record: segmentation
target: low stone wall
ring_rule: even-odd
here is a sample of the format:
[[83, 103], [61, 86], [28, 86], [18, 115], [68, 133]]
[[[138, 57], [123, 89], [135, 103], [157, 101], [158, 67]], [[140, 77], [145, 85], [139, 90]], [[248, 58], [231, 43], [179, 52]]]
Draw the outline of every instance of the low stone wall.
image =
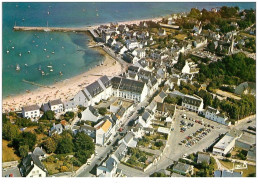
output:
[[18, 161], [11, 161], [9, 162], [3, 162], [2, 165], [3, 168], [15, 167], [19, 164]]

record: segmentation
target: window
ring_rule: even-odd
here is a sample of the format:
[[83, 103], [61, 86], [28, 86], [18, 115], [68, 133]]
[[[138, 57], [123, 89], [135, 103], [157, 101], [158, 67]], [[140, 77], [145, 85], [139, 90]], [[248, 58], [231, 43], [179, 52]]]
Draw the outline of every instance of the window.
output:
[[42, 177], [42, 174], [39, 174], [39, 177]]

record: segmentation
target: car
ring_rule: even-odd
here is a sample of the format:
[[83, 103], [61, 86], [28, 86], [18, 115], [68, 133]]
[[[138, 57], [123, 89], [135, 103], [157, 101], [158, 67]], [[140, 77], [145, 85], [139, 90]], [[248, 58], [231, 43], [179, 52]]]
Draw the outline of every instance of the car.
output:
[[246, 123], [251, 123], [253, 121], [251, 120], [250, 120]]

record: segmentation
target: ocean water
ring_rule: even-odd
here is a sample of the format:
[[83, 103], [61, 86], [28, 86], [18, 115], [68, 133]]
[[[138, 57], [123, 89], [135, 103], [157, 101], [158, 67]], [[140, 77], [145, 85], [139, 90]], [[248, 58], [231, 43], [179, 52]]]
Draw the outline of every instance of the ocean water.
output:
[[[100, 63], [104, 57], [96, 51], [87, 47], [87, 43], [90, 39], [87, 35], [79, 33], [45, 32], [25, 32], [20, 31], [16, 32], [12, 30], [14, 25], [23, 26], [44, 26], [73, 27], [78, 27], [98, 24], [110, 22], [123, 21], [163, 16], [174, 13], [189, 11], [193, 7], [210, 9], [214, 7], [219, 7], [224, 5], [231, 6], [239, 6], [240, 9], [247, 9], [251, 8], [255, 9], [256, 3], [214, 3], [174, 3], [118, 3], [94, 3], [90, 2], [84, 3], [18, 3], [3, 3], [2, 42], [3, 61], [2, 62], [2, 92], [3, 98], [12, 95], [23, 93], [27, 90], [32, 90], [38, 87], [22, 82], [23, 79], [41, 84], [48, 85], [74, 76], [84, 72]], [[17, 63], [21, 68], [20, 72], [15, 70]], [[39, 67], [48, 75], [42, 76]], [[53, 67], [54, 72], [50, 72], [49, 65]], [[63, 76], [59, 75], [62, 70]], [[96, 16], [97, 12], [99, 16]]]

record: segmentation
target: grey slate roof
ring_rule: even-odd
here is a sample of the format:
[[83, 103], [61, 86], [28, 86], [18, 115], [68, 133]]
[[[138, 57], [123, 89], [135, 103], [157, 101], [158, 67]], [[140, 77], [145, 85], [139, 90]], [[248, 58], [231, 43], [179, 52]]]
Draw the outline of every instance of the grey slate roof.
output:
[[208, 112], [216, 114], [217, 113], [217, 109], [213, 108], [209, 106], [208, 105], [206, 110], [208, 111]]
[[[38, 166], [41, 169], [46, 172], [46, 170], [44, 166], [39, 159], [39, 157], [33, 154], [29, 154], [29, 155], [25, 157], [22, 161], [21, 166], [22, 174], [23, 176], [27, 176], [33, 168], [34, 166], [34, 164]], [[33, 163], [30, 162], [34, 161], [33, 162]]]
[[114, 154], [119, 161], [122, 161], [120, 160], [124, 157], [127, 146], [123, 143], [122, 143], [115, 152]]
[[62, 99], [59, 99], [55, 100], [49, 101], [49, 105], [52, 106], [60, 104], [63, 104], [61, 100]]
[[39, 110], [39, 106], [35, 104], [36, 105], [25, 106], [22, 108], [24, 111], [25, 112], [37, 110]]
[[168, 95], [164, 92], [162, 90], [159, 94], [159, 96], [163, 99]]
[[175, 171], [179, 171], [184, 173], [187, 172], [191, 165], [179, 162], [173, 167], [174, 172]]
[[242, 174], [239, 172], [234, 172], [233, 170], [233, 172], [225, 170], [220, 171], [222, 170], [216, 170], [214, 173], [214, 177], [242, 177]]
[[99, 114], [97, 110], [92, 106], [90, 104], [89, 109], [93, 115], [95, 115], [97, 118], [99, 115]]
[[124, 140], [127, 144], [133, 139], [134, 135], [132, 132], [128, 132], [124, 138]]
[[139, 71], [139, 67], [135, 66], [129, 66], [128, 69], [129, 70], [136, 73]]
[[100, 78], [100, 79], [104, 86], [107, 88], [110, 86], [111, 86], [111, 82], [110, 81], [106, 75], [105, 75]]
[[89, 98], [84, 90], [81, 90], [81, 91], [88, 101], [91, 99]]
[[150, 113], [147, 111], [145, 111], [142, 116], [142, 118], [146, 123], [149, 117], [150, 117]]
[[98, 95], [100, 93], [104, 91], [103, 89], [97, 81], [94, 82], [86, 87], [87, 90], [92, 97], [94, 97]]
[[175, 110], [175, 105], [169, 105], [171, 104], [157, 102], [157, 109], [155, 110], [162, 112], [171, 112], [169, 113], [174, 114]]
[[138, 93], [141, 93], [143, 90], [145, 84], [143, 82], [139, 81], [137, 81], [129, 79], [116, 77], [113, 77], [111, 80], [112, 86], [113, 88], [122, 90], [127, 91]]
[[33, 152], [34, 155], [39, 156], [44, 156], [45, 154], [45, 153], [41, 148], [37, 147], [36, 147]]
[[49, 110], [51, 110], [48, 103], [44, 103], [46, 104], [42, 104], [41, 109], [44, 113], [45, 112]]
[[196, 98], [197, 97], [185, 95], [183, 98], [183, 102], [185, 103], [199, 107], [202, 101], [201, 100]]

